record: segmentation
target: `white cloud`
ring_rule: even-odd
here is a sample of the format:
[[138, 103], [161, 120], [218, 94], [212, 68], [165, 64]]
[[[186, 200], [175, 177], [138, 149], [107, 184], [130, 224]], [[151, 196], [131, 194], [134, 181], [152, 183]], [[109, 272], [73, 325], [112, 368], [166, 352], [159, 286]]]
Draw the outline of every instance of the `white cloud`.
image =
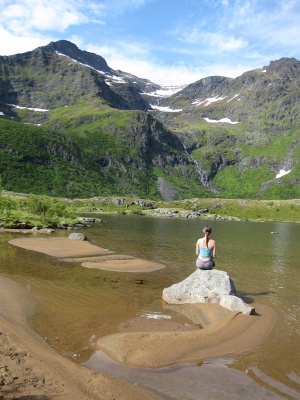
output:
[[116, 47], [110, 46], [99, 46], [92, 44], [84, 43], [81, 37], [75, 36], [70, 39], [80, 48], [104, 57], [110, 67], [116, 70], [120, 69], [141, 78], [145, 78], [155, 83], [166, 85], [185, 85], [196, 81], [208, 76], [216, 75], [220, 75], [228, 77], [235, 77], [240, 75], [246, 71], [251, 69], [251, 64], [244, 65], [236, 63], [235, 65], [223, 63], [217, 63], [206, 65], [189, 65], [182, 63], [178, 63], [173, 65], [165, 64], [159, 60], [151, 59], [146, 44], [119, 42]]
[[15, 35], [0, 27], [0, 35], [1, 39], [0, 46], [0, 55], [11, 55], [19, 53], [23, 53], [27, 51], [30, 51], [38, 47], [46, 45], [54, 39], [47, 36], [42, 36], [38, 34], [33, 34]]
[[263, 2], [256, 0], [244, 0], [242, 3], [236, 0], [231, 3], [230, 12], [232, 16], [231, 21], [228, 27], [235, 32], [242, 31], [245, 38], [246, 36], [250, 44], [252, 42], [252, 49], [260, 49], [259, 53], [270, 54], [270, 51], [276, 53], [272, 49], [277, 48], [277, 52], [293, 49], [294, 53], [299, 46], [300, 29], [299, 20], [299, 0], [274, 0], [270, 3], [273, 5], [269, 7]]
[[247, 41], [242, 38], [236, 38], [232, 35], [228, 36], [224, 34], [216, 32], [203, 31], [196, 29], [191, 30], [193, 31], [186, 32], [181, 36], [181, 40], [184, 42], [190, 43], [201, 46], [201, 44], [209, 47], [219, 51], [234, 51], [239, 50], [247, 46]]
[[86, 4], [81, 1], [73, 0], [52, 0], [51, 2], [44, 0], [7, 0], [2, 7], [0, 17], [0, 23], [3, 28], [12, 34], [19, 35], [31, 33], [38, 31], [49, 31], [64, 32], [69, 26], [85, 23], [89, 21], [89, 17], [86, 11], [92, 9], [98, 16], [102, 8], [96, 3], [90, 2]]
[[[206, 0], [202, 2], [193, 2], [193, 12], [187, 17], [183, 9], [182, 18], [169, 22], [168, 15], [164, 16], [166, 27], [158, 33], [156, 41], [154, 31], [145, 38], [138, 33], [130, 32], [131, 41], [127, 36], [126, 25], [128, 15], [139, 9], [139, 16], [143, 15], [141, 8], [154, 2], [158, 13], [163, 9], [159, 0], [51, 0], [0, 0], [1, 11], [0, 16], [0, 55], [8, 55], [29, 51], [55, 40], [66, 39], [76, 43], [79, 48], [93, 52], [104, 57], [112, 68], [122, 70], [157, 83], [173, 85], [187, 84], [208, 76], [217, 75], [235, 77], [248, 70], [260, 67], [283, 56], [298, 58], [300, 45], [299, 0], [271, 0], [264, 2], [257, 0]], [[100, 24], [106, 24], [105, 32], [99, 29]], [[122, 21], [120, 28], [111, 22]], [[267, 7], [265, 3], [273, 3], [274, 7]], [[122, 38], [118, 36], [122, 30]]]
[[148, 79], [155, 83], [168, 85], [187, 84], [195, 81], [201, 78], [199, 74], [198, 68], [188, 67], [184, 65], [165, 65], [150, 59], [145, 49], [132, 45], [132, 52], [129, 51], [130, 45], [126, 45], [124, 44], [120, 47], [115, 48], [106, 46], [104, 47], [99, 47], [92, 45], [86, 45], [87, 50], [100, 55], [105, 58], [109, 66], [114, 69], [120, 69], [123, 71], [128, 72], [139, 77]]

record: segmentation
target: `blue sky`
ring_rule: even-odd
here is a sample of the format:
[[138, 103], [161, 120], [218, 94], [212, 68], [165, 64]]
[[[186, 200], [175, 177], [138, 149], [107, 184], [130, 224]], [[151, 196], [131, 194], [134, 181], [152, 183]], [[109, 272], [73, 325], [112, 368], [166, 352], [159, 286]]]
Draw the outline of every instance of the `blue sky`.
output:
[[24, 52], [60, 39], [70, 40], [80, 48], [103, 56], [112, 68], [119, 69], [161, 84], [188, 84], [206, 76], [217, 75], [236, 77], [246, 71], [268, 65], [270, 61], [285, 57], [294, 57], [300, 60], [300, 0], [98, 0], [0, 0], [0, 55], [9, 55]]

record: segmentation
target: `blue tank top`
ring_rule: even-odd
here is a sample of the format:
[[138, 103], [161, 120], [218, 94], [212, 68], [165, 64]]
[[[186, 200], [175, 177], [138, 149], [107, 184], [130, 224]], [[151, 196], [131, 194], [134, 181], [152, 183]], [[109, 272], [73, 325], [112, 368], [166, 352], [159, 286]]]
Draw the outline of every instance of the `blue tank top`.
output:
[[203, 258], [212, 258], [212, 254], [213, 248], [200, 247], [199, 250], [199, 256]]

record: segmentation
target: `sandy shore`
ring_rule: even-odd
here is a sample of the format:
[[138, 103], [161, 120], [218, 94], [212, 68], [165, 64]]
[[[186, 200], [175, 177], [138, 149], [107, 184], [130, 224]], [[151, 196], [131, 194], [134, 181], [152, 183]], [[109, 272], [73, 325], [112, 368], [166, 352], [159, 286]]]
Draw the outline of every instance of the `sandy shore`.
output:
[[[192, 329], [186, 329], [182, 326], [177, 326], [169, 319], [155, 321], [151, 324], [135, 320], [131, 321], [122, 332], [103, 337], [98, 342], [98, 347], [115, 360], [128, 365], [152, 368], [187, 362], [197, 362], [210, 358], [247, 352], [259, 345], [269, 334], [275, 322], [275, 314], [271, 308], [255, 304], [257, 314], [251, 316], [229, 311], [217, 305], [206, 304], [171, 306], [166, 304], [165, 308], [182, 314], [192, 322]], [[33, 312], [33, 306], [26, 289], [2, 276], [0, 282], [1, 339], [4, 349], [1, 355], [2, 386], [6, 391], [6, 398], [17, 398], [16, 393], [36, 395], [47, 394], [46, 398], [79, 399], [158, 399], [159, 397], [127, 382], [111, 378], [78, 365], [54, 352], [41, 337], [32, 330], [28, 321]], [[113, 267], [118, 260], [127, 272], [135, 262], [145, 261], [118, 256], [88, 242], [71, 241], [67, 238], [40, 238], [19, 238], [11, 240], [11, 244], [65, 259], [74, 261], [74, 257], [84, 264], [102, 264], [107, 262]], [[140, 263], [146, 272], [149, 263]], [[103, 256], [105, 261], [99, 261]]]
[[158, 400], [160, 397], [126, 381], [110, 377], [77, 364], [57, 354], [30, 326], [30, 318], [34, 311], [35, 305], [27, 290], [17, 283], [1, 275], [0, 278], [0, 398], [11, 399], [35, 399], [94, 400], [133, 399]]

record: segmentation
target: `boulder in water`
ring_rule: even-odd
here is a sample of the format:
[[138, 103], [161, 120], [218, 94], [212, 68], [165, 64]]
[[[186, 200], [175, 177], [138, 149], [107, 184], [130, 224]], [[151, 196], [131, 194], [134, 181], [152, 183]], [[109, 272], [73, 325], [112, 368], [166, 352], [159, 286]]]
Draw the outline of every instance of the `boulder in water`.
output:
[[232, 311], [237, 311], [248, 315], [255, 313], [255, 309], [245, 303], [242, 299], [238, 297], [235, 286], [232, 280], [226, 272], [218, 270], [202, 270], [198, 269], [184, 280], [163, 290], [163, 300], [169, 304], [202, 303], [207, 303], [218, 304]]
[[78, 240], [82, 241], [87, 240], [87, 238], [85, 234], [79, 233], [71, 233], [68, 237], [69, 239], [74, 240]]

